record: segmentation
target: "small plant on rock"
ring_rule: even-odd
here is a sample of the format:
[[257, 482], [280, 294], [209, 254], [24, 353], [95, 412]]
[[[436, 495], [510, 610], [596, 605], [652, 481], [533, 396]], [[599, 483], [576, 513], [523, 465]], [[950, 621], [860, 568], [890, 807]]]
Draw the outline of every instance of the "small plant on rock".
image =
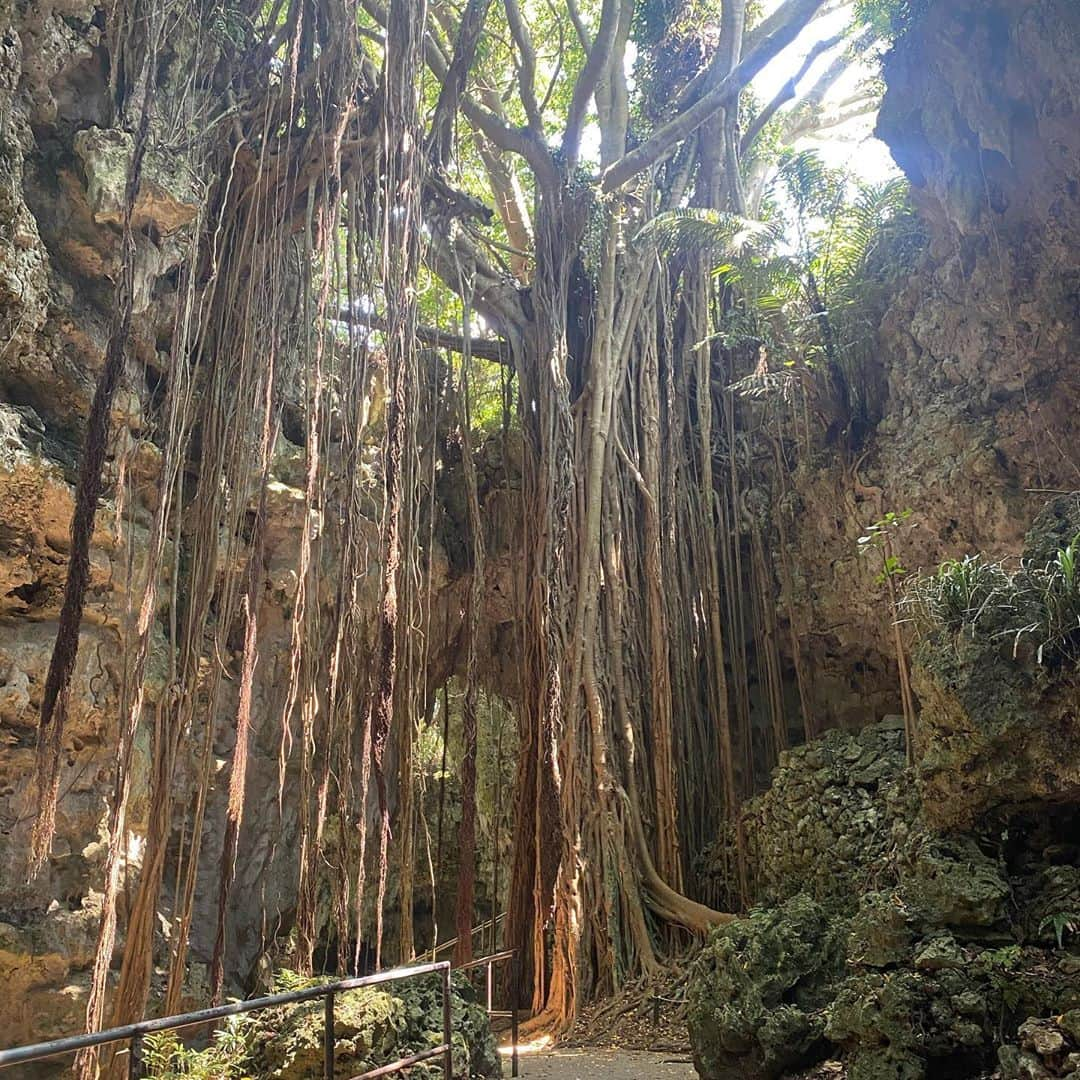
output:
[[1048, 916], [1041, 921], [1038, 933], [1043, 934], [1046, 930], [1053, 929], [1059, 951], [1063, 949], [1066, 934], [1075, 935], [1080, 929], [1080, 913], [1069, 911], [1061, 911]]
[[915, 733], [915, 712], [908, 665], [900, 624], [900, 604], [896, 581], [908, 573], [896, 552], [894, 538], [908, 523], [913, 514], [911, 509], [898, 512], [889, 512], [880, 520], [872, 524], [858, 542], [862, 551], [875, 551], [880, 558], [882, 568], [875, 579], [875, 583], [885, 585], [889, 600], [894, 642], [898, 667], [909, 765], [914, 759]]
[[1080, 533], [1065, 547], [1058, 550], [1054, 558], [1043, 568], [1025, 568], [1022, 572], [1023, 582], [1031, 598], [1031, 606], [1037, 616], [1030, 628], [1024, 628], [1019, 633], [1029, 630], [1040, 638], [1037, 655], [1040, 665], [1048, 653], [1056, 653], [1065, 659], [1074, 661], [1080, 658]]
[[1026, 641], [1034, 645], [1036, 664], [1080, 661], [1080, 533], [1042, 566], [1026, 560], [1012, 573], [1003, 564], [975, 555], [943, 563], [933, 575], [917, 575], [909, 584], [902, 604], [913, 610], [915, 623], [925, 632], [944, 630], [954, 634], [966, 633], [973, 640], [979, 635], [1010, 640], [1014, 658]]
[[985, 617], [1007, 603], [1012, 583], [1011, 577], [1002, 564], [986, 560], [981, 554], [945, 561], [934, 574], [915, 576], [902, 603], [913, 610], [916, 623], [923, 628], [943, 628], [955, 633], [965, 631], [974, 637], [976, 628]]
[[210, 1046], [201, 1050], [186, 1047], [172, 1031], [146, 1037], [144, 1045], [144, 1061], [147, 1075], [157, 1080], [178, 1080], [183, 1077], [192, 1080], [248, 1080], [251, 1074], [247, 1066], [252, 1050], [251, 1042], [252, 1028], [250, 1017], [239, 1016], [226, 1019], [222, 1027], [214, 1033]]

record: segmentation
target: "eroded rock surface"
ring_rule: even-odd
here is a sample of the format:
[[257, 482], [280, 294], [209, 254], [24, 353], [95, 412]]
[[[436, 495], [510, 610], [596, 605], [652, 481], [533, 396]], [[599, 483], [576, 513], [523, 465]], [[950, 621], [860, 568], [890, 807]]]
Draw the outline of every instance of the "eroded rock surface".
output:
[[[769, 791], [748, 809], [749, 829], [762, 870], [758, 887], [762, 906], [714, 935], [696, 963], [690, 984], [690, 1032], [698, 1071], [707, 1080], [774, 1080], [815, 1064], [841, 1058], [850, 1080], [963, 1080], [983, 1076], [994, 1067], [1001, 1034], [1018, 1033], [1026, 1017], [1054, 1015], [1080, 1006], [1080, 941], [1046, 911], [1068, 912], [1075, 901], [1071, 850], [1060, 842], [1079, 833], [1080, 814], [1049, 821], [1017, 816], [1008, 828], [942, 834], [926, 819], [896, 726], [885, 723], [848, 736], [835, 732], [786, 756]], [[867, 748], [875, 749], [871, 779], [865, 765]], [[838, 858], [836, 851], [850, 847], [859, 854]]]
[[1025, 532], [1051, 490], [1072, 491], [1080, 478], [1080, 365], [1076, 363], [1080, 328], [1080, 270], [1075, 253], [1080, 247], [1080, 9], [1070, 0], [935, 0], [916, 6], [911, 28], [884, 63], [885, 94], [878, 132], [912, 182], [914, 198], [926, 225], [928, 246], [913, 274], [889, 300], [878, 334], [878, 350], [858, 376], [873, 395], [874, 423], [847, 459], [833, 447], [800, 463], [792, 485], [775, 491], [776, 512], [786, 515], [787, 549], [776, 548], [776, 562], [786, 557], [792, 568], [784, 596], [801, 630], [819, 731], [831, 725], [858, 726], [866, 716], [900, 711], [890, 620], [875, 561], [858, 555], [858, 537], [887, 512], [913, 511], [896, 545], [898, 559], [910, 571], [935, 568], [943, 559], [980, 551], [996, 558], [1021, 551]]

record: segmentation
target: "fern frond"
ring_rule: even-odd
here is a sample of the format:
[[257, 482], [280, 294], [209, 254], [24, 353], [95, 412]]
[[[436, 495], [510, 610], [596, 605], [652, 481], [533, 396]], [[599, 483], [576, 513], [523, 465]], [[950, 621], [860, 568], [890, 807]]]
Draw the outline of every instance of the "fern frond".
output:
[[715, 260], [729, 262], [737, 258], [766, 254], [775, 248], [782, 233], [775, 222], [758, 221], [722, 211], [697, 209], [679, 209], [659, 215], [643, 227], [638, 234], [638, 239], [651, 239], [662, 251], [701, 254]]

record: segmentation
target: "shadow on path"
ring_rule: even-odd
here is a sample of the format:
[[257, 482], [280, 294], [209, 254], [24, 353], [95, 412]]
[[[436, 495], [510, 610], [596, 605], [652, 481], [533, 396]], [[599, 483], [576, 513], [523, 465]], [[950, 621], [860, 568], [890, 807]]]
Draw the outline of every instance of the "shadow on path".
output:
[[697, 1075], [687, 1055], [678, 1053], [656, 1054], [632, 1051], [565, 1049], [534, 1055], [524, 1055], [521, 1060], [521, 1080], [695, 1080]]

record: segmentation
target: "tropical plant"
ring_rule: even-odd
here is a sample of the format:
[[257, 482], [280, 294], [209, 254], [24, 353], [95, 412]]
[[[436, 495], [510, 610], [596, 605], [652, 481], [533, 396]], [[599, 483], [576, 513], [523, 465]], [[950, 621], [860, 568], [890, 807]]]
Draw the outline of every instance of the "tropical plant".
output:
[[732, 385], [736, 393], [761, 398], [787, 389], [797, 367], [820, 373], [835, 388], [840, 412], [868, 411], [861, 365], [874, 356], [874, 341], [886, 293], [895, 279], [910, 270], [924, 243], [922, 230], [912, 206], [907, 182], [900, 178], [870, 184], [826, 165], [817, 150], [783, 153], [763, 198], [760, 221], [717, 210], [680, 209], [660, 215], [642, 229], [638, 237], [652, 239], [664, 250], [702, 256], [712, 262], [714, 276], [730, 298], [715, 335], [727, 348], [748, 340], [760, 341], [770, 361]]
[[1074, 661], [1080, 658], [1080, 533], [1069, 544], [1058, 550], [1052, 560], [1042, 567], [1023, 565], [1015, 580], [1020, 601], [1020, 610], [1034, 615], [1031, 621], [1017, 629], [1016, 640], [1033, 635], [1037, 643], [1036, 660], [1041, 664], [1053, 657]]
[[172, 1031], [148, 1036], [144, 1041], [144, 1062], [147, 1075], [157, 1080], [247, 1080], [251, 1075], [248, 1065], [252, 1055], [253, 1030], [250, 1017], [241, 1015], [227, 1018], [213, 1034], [210, 1045], [201, 1050], [186, 1047]]
[[984, 616], [995, 611], [998, 605], [1006, 600], [1011, 584], [1011, 577], [1002, 564], [988, 560], [979, 554], [945, 561], [933, 575], [916, 575], [903, 601], [904, 605], [912, 610], [918, 625], [941, 627], [954, 632], [966, 629], [972, 636]]
[[1061, 911], [1047, 916], [1040, 922], [1039, 931], [1040, 935], [1049, 929], [1053, 930], [1058, 949], [1064, 949], [1065, 934], [1076, 934], [1080, 928], [1080, 913], [1072, 911]]
[[916, 575], [909, 584], [903, 601], [924, 631], [943, 629], [954, 633], [963, 629], [973, 637], [980, 633], [1009, 640], [1015, 657], [1025, 642], [1034, 644], [1036, 664], [1080, 661], [1080, 534], [1042, 565], [1023, 562], [1011, 572], [1003, 563], [990, 561], [979, 555], [944, 562], [933, 575]]

